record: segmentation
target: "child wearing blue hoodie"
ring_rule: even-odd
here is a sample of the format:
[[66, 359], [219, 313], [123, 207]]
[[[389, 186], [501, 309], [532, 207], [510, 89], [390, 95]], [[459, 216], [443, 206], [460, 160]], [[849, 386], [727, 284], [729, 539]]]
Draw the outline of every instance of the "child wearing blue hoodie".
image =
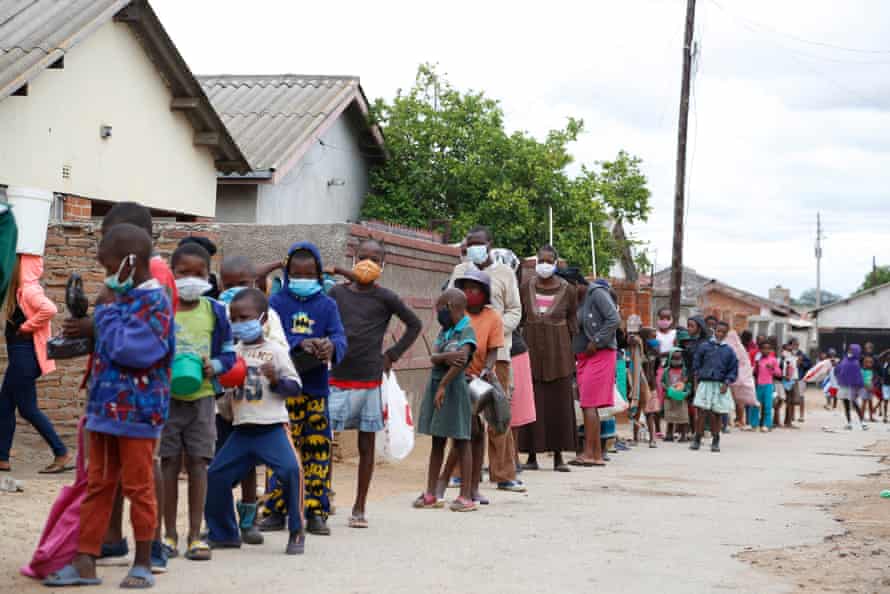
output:
[[89, 432], [88, 492], [81, 505], [78, 551], [72, 563], [45, 579], [45, 585], [52, 587], [96, 585], [102, 582], [96, 576], [96, 558], [100, 555], [119, 483], [125, 497], [130, 500], [130, 514], [136, 545], [134, 564], [121, 586], [125, 588], [147, 588], [155, 584], [151, 571], [151, 548], [157, 521], [157, 505], [153, 477], [153, 452], [168, 414], [170, 395], [169, 365], [174, 352], [173, 311], [165, 290], [151, 275], [148, 267], [153, 244], [146, 230], [123, 222], [105, 233], [99, 246], [98, 258], [108, 275], [94, 315], [95, 341], [86, 409], [86, 428]]
[[[282, 289], [271, 297], [270, 305], [280, 317], [291, 351], [291, 356], [302, 379], [303, 394], [286, 398], [294, 447], [300, 452], [304, 471], [306, 528], [310, 534], [330, 535], [327, 520], [330, 510], [330, 467], [332, 432], [328, 408], [329, 384], [329, 365], [337, 365], [345, 355], [347, 342], [336, 302], [324, 293], [323, 264], [318, 248], [310, 242], [297, 242], [290, 249], [285, 263]], [[288, 511], [281, 482], [273, 474], [267, 486], [268, 496], [263, 509], [265, 517], [259, 529], [267, 531], [283, 529]]]

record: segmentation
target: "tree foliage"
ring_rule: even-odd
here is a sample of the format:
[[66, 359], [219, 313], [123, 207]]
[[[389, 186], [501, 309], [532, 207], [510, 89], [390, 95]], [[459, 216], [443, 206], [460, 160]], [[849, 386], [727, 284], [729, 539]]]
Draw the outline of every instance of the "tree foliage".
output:
[[890, 282], [890, 266], [878, 266], [868, 273], [858, 291], [864, 291]]
[[[799, 297], [795, 301], [796, 304], [811, 307], [816, 305], [816, 299], [817, 291], [814, 287], [801, 293]], [[839, 301], [842, 297], [839, 295], [829, 291], [821, 290], [821, 305], [827, 305]]]
[[452, 227], [452, 238], [460, 237], [476, 223], [492, 227], [497, 247], [508, 247], [521, 256], [532, 255], [548, 241], [549, 207], [553, 208], [554, 242], [562, 257], [582, 266], [590, 262], [589, 223], [595, 224], [598, 272], [606, 272], [620, 249], [602, 226], [609, 219], [622, 219], [628, 222], [645, 221], [650, 211], [647, 181], [640, 169], [641, 161], [621, 150], [614, 161], [598, 162], [593, 168], [582, 167], [580, 175], [571, 178], [565, 171], [573, 159], [567, 147], [583, 132], [583, 121], [569, 117], [564, 128], [550, 131], [542, 142], [525, 132], [506, 133], [504, 115], [499, 103], [482, 92], [456, 90], [430, 65], [420, 65], [414, 86], [406, 92], [400, 90], [392, 102], [377, 99], [372, 109], [374, 119], [383, 126], [390, 160], [372, 172], [371, 189], [364, 205], [363, 217], [425, 228], [435, 221], [447, 221]]

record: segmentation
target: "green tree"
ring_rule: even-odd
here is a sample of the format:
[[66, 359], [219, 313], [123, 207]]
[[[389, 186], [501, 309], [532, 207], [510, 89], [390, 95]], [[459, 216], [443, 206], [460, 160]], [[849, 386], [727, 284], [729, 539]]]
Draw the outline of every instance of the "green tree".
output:
[[867, 274], [863, 282], [858, 291], [864, 291], [890, 282], [890, 266], [878, 266]]
[[[814, 287], [803, 292], [795, 302], [796, 304], [806, 306], [816, 306], [816, 296], [817, 292]], [[841, 299], [840, 295], [822, 289], [821, 294], [821, 304], [826, 305], [837, 302]]]
[[548, 242], [549, 208], [553, 208], [554, 242], [563, 257], [579, 265], [590, 261], [589, 225], [592, 221], [599, 231], [595, 234], [598, 268], [601, 273], [607, 270], [619, 250], [611, 236], [601, 231], [607, 219], [645, 220], [650, 210], [646, 179], [640, 170], [640, 160], [622, 151], [614, 161], [601, 162], [572, 179], [564, 171], [574, 161], [567, 147], [583, 132], [583, 122], [569, 117], [564, 128], [550, 131], [542, 142], [525, 132], [506, 133], [500, 103], [481, 92], [456, 90], [429, 64], [419, 66], [415, 84], [409, 91], [399, 91], [391, 103], [378, 98], [373, 107], [373, 118], [383, 126], [390, 158], [385, 165], [372, 171], [371, 189], [364, 206], [363, 217], [426, 228], [435, 219], [450, 222], [454, 238], [461, 236], [476, 223], [492, 227], [498, 247], [508, 247], [521, 256], [533, 255], [538, 248]]

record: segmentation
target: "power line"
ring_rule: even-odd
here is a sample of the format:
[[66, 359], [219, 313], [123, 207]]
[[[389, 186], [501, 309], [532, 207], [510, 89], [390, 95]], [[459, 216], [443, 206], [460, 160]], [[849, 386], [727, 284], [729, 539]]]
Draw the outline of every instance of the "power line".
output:
[[756, 27], [759, 27], [779, 36], [785, 37], [804, 44], [853, 53], [890, 55], [890, 50], [879, 50], [847, 47], [820, 41], [806, 39], [793, 34], [780, 31], [768, 25], [754, 21], [733, 13], [725, 8], [718, 0], [712, 0], [710, 1], [722, 11], [738, 19], [746, 22]]

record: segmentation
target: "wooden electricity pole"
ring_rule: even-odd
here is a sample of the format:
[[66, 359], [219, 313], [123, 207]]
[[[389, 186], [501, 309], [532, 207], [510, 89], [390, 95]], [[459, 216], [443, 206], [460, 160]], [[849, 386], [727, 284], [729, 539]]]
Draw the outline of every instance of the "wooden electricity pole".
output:
[[693, 50], [694, 23], [696, 0], [687, 0], [685, 32], [683, 50], [683, 62], [678, 134], [678, 148], [676, 165], [673, 248], [671, 276], [671, 309], [674, 321], [679, 321], [681, 306], [683, 275], [683, 253], [685, 206], [685, 186], [687, 135]]

